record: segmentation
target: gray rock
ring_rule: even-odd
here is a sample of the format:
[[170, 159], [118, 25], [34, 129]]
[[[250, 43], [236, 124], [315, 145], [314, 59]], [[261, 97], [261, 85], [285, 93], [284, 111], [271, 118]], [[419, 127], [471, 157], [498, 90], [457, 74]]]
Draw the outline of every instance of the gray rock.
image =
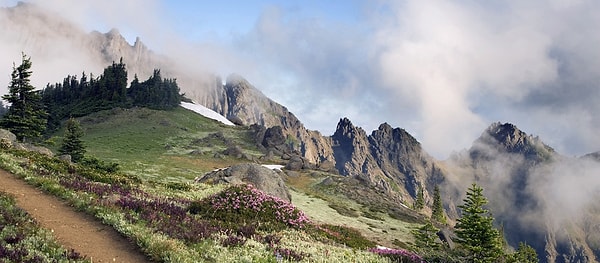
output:
[[252, 184], [258, 189], [266, 193], [280, 198], [287, 201], [291, 201], [291, 196], [281, 176], [274, 171], [270, 169], [257, 164], [239, 164], [223, 169], [216, 170], [206, 174], [202, 177], [196, 178], [196, 182], [219, 184], [219, 183], [236, 184]]
[[224, 155], [232, 156], [236, 158], [242, 158], [244, 154], [240, 146], [234, 145], [236, 146], [231, 146], [229, 147], [225, 150], [223, 152]]
[[302, 169], [304, 165], [304, 163], [303, 159], [299, 156], [292, 156], [289, 160], [285, 167], [285, 169], [292, 171], [297, 171]]
[[14, 145], [17, 141], [17, 139], [16, 137], [13, 133], [9, 131], [4, 129], [0, 129], [0, 140], [5, 142], [6, 144], [10, 146]]
[[49, 156], [54, 156], [54, 153], [50, 150], [47, 148], [26, 143], [20, 143], [18, 144], [20, 148], [27, 151], [36, 152]]
[[72, 161], [72, 159], [71, 155], [67, 154], [65, 154], [58, 156], [58, 159], [69, 163], [73, 162]]
[[261, 144], [265, 147], [267, 148], [271, 148], [280, 146], [286, 143], [286, 139], [283, 133], [281, 126], [275, 126], [267, 129], [266, 130]]

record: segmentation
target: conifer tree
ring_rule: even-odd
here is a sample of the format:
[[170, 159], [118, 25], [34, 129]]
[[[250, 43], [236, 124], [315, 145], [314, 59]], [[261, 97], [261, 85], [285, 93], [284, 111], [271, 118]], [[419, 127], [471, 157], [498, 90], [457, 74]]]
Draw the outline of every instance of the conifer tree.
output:
[[488, 201], [483, 194], [483, 189], [474, 183], [467, 191], [467, 197], [462, 201], [465, 203], [457, 207], [462, 210], [462, 217], [458, 221], [455, 227], [458, 239], [457, 242], [469, 253], [469, 262], [492, 262], [502, 254], [502, 247], [498, 230], [493, 227], [493, 222], [494, 218], [490, 215], [489, 211], [484, 208]]
[[0, 125], [15, 134], [18, 140], [32, 139], [40, 137], [42, 133], [46, 128], [47, 118], [47, 114], [43, 107], [41, 100], [41, 96], [30, 83], [30, 78], [32, 74], [30, 58], [23, 54], [22, 57], [22, 63], [17, 68], [14, 64], [8, 93], [1, 97], [11, 104], [6, 113], [0, 122]]
[[424, 208], [425, 203], [424, 198], [424, 192], [423, 187], [419, 185], [417, 192], [416, 198], [415, 202], [414, 207], [415, 210], [419, 211]]
[[59, 153], [64, 154], [68, 154], [74, 162], [78, 162], [83, 158], [86, 151], [82, 140], [81, 139], [84, 135], [83, 131], [80, 126], [79, 122], [73, 118], [70, 118], [66, 123], [65, 133], [64, 135], [63, 142], [59, 150]]
[[424, 251], [431, 251], [439, 249], [440, 245], [436, 240], [438, 239], [437, 233], [439, 230], [431, 222], [427, 222], [426, 224], [419, 228], [412, 231], [412, 233], [415, 239], [415, 245], [419, 250]]
[[538, 263], [539, 261], [537, 253], [534, 248], [533, 248], [527, 244], [522, 242], [520, 242], [518, 248], [513, 254], [508, 257], [510, 258], [506, 261], [508, 262], [525, 263]]
[[442, 203], [440, 191], [438, 186], [436, 185], [434, 189], [433, 203], [432, 210], [432, 219], [444, 224], [448, 223], [447, 222], [446, 219], [444, 212], [443, 203]]

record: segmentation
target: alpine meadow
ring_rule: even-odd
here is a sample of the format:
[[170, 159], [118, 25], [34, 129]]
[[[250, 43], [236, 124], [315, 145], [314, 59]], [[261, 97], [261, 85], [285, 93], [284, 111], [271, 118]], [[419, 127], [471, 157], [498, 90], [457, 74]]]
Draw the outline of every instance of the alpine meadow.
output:
[[66, 2], [33, 0], [23, 2], [5, 1], [0, 4], [0, 65], [2, 100], [0, 107], [0, 262], [490, 262], [600, 262], [600, 143], [595, 132], [600, 124], [595, 114], [599, 97], [595, 48], [597, 29], [587, 26], [600, 18], [588, 11], [600, 6], [586, 1], [534, 1], [528, 4], [513, 0], [476, 3], [465, 1], [332, 1], [327, 3], [266, 0], [231, 3], [178, 3], [156, 0]]

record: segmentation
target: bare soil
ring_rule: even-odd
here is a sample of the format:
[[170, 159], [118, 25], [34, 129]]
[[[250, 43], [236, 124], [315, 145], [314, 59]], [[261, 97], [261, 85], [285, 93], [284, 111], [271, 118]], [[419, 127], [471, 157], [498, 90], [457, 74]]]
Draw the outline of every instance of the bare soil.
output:
[[0, 191], [8, 193], [14, 196], [18, 206], [25, 210], [43, 227], [52, 231], [55, 237], [65, 248], [72, 249], [94, 262], [151, 262], [144, 254], [140, 252], [136, 245], [128, 240], [111, 227], [103, 224], [93, 216], [77, 211], [66, 203], [55, 197], [47, 194], [5, 171], [0, 169]]

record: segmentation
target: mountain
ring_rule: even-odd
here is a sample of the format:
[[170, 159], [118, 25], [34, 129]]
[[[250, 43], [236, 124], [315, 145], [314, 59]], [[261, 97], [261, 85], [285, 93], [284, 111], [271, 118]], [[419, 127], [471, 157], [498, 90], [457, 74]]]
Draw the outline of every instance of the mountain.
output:
[[595, 152], [587, 154], [581, 157], [584, 158], [593, 160], [598, 161], [600, 162], [600, 151], [596, 152]]
[[[575, 175], [564, 174], [563, 170], [574, 174], [580, 172], [572, 167], [582, 166], [579, 160], [561, 156], [537, 137], [529, 135], [509, 123], [494, 123], [475, 141], [470, 149], [465, 152], [454, 155], [447, 163], [452, 175], [455, 179], [451, 188], [459, 189], [464, 187], [456, 178], [466, 181], [474, 181], [483, 186], [490, 201], [490, 209], [493, 213], [497, 223], [501, 226], [507, 241], [513, 246], [521, 242], [525, 242], [535, 248], [543, 262], [595, 262], [600, 255], [600, 245], [596, 230], [600, 224], [597, 220], [600, 210], [593, 204], [568, 218], [560, 218], [561, 211], [573, 206], [570, 202], [567, 192], [558, 192], [568, 188], [565, 184], [571, 180], [579, 180]], [[463, 196], [447, 196], [447, 200], [460, 200]]]
[[[265, 148], [283, 146], [275, 150], [296, 167], [318, 168], [322, 171], [336, 170], [341, 176], [332, 176], [320, 182], [318, 186], [334, 188], [349, 198], [358, 202], [368, 198], [371, 202], [386, 203], [385, 209], [395, 209], [416, 218], [415, 212], [407, 208], [415, 201], [418, 189], [422, 186], [426, 204], [431, 205], [433, 189], [436, 185], [440, 186], [447, 214], [453, 220], [461, 213], [457, 209], [468, 186], [474, 181], [483, 186], [492, 211], [510, 244], [516, 246], [520, 240], [533, 246], [545, 262], [595, 262], [600, 255], [600, 208], [587, 200], [597, 200], [596, 177], [598, 152], [576, 160], [562, 156], [537, 137], [529, 135], [509, 123], [494, 123], [476, 139], [470, 149], [459, 152], [446, 161], [439, 161], [430, 156], [413, 136], [401, 128], [394, 128], [385, 122], [369, 134], [346, 118], [340, 119], [333, 135], [328, 136], [306, 129], [300, 120], [284, 106], [270, 99], [243, 77], [235, 74], [229, 75], [224, 83], [220, 77], [151, 51], [138, 37], [132, 45], [115, 29], [106, 33], [94, 32], [88, 33], [56, 14], [51, 14], [31, 4], [21, 4], [14, 7], [0, 9], [0, 42], [5, 50], [27, 50], [37, 68], [34, 72], [46, 80], [56, 81], [82, 70], [98, 72], [106, 65], [123, 58], [131, 80], [133, 75], [148, 76], [157, 67], [167, 78], [176, 78], [181, 90], [190, 99], [222, 115], [237, 124], [261, 126], [256, 134], [256, 142]], [[427, 214], [431, 211], [426, 207], [421, 213]], [[114, 147], [106, 151], [115, 152]]]

